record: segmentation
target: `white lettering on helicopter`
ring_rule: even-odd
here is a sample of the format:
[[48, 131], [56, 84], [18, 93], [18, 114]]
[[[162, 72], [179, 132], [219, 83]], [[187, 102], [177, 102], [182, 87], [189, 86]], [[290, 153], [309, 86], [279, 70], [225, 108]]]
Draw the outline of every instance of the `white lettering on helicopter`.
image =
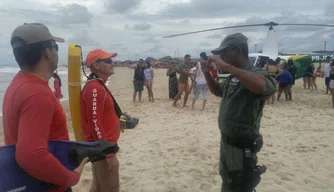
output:
[[102, 135], [97, 124], [97, 97], [98, 95], [97, 90], [96, 88], [92, 90], [93, 92], [93, 101], [92, 105], [93, 113], [93, 118], [92, 120], [94, 124], [94, 129], [97, 135], [98, 139], [102, 139]]
[[320, 55], [314, 55], [316, 56], [312, 56], [312, 60], [311, 58], [312, 62], [317, 61], [326, 61], [327, 56], [329, 56], [333, 58], [334, 56], [334, 55], [322, 55], [318, 56]]
[[9, 190], [6, 192], [18, 192], [25, 191], [26, 190], [26, 186], [23, 186], [21, 187]]

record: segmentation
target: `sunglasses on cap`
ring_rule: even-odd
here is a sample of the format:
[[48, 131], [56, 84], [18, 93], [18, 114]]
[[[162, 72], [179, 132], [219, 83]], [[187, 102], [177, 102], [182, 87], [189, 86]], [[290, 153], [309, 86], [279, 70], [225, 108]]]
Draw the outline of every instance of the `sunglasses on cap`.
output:
[[108, 64], [112, 64], [113, 62], [114, 61], [110, 58], [105, 58], [107, 59], [100, 59], [96, 61], [99, 62], [103, 62]]

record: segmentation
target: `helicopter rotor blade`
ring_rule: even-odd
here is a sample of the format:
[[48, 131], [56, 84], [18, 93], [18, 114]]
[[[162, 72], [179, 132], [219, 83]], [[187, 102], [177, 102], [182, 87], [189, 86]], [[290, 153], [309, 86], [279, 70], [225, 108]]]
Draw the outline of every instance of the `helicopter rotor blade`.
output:
[[322, 24], [293, 24], [285, 23], [287, 24], [282, 23], [284, 24], [277, 24], [280, 25], [293, 26], [293, 25], [298, 26], [317, 26], [330, 27], [334, 27], [334, 25]]
[[269, 26], [269, 27], [281, 25], [290, 26], [294, 26], [292, 25], [299, 26], [313, 26], [330, 27], [334, 27], [334, 25], [322, 24], [295, 24], [283, 23], [281, 24], [273, 22], [268, 22], [270, 23], [258, 24], [252, 24], [244, 25], [232, 26], [216, 28], [208, 29], [204, 30], [200, 30], [191, 32], [184, 33], [172, 35], [166, 36], [162, 38], [169, 38], [174, 37], [181, 36], [198, 33], [213, 31], [225, 29], [238, 28], [246, 27], [261, 26]]
[[260, 26], [265, 26], [265, 24], [250, 24], [248, 25], [243, 25], [235, 26], [231, 26], [225, 27], [215, 28], [204, 30], [195, 31], [191, 32], [184, 33], [172, 35], [163, 37], [164, 38], [169, 38], [179, 36], [187, 35], [192, 34], [205, 32], [218, 30], [225, 29], [238, 28], [245, 27]]

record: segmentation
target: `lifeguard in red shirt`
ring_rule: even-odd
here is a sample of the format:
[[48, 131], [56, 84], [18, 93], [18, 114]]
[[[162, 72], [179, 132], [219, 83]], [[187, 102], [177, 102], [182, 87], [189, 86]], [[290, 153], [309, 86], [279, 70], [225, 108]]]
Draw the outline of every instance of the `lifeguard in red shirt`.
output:
[[[96, 49], [88, 53], [86, 60], [87, 67], [91, 70], [90, 78], [87, 81], [81, 92], [81, 109], [82, 123], [84, 130], [84, 140], [90, 142], [100, 140], [105, 140], [117, 145], [120, 134], [120, 124], [119, 117], [121, 112], [117, 104], [105, 84], [107, 80], [114, 72], [114, 64], [112, 58], [118, 55], [115, 53], [108, 53], [100, 49]], [[114, 155], [106, 158], [106, 159], [98, 161], [92, 163], [93, 181], [90, 191], [109, 192], [119, 192], [119, 163], [117, 157]]]
[[5, 144], [7, 145], [16, 144], [16, 160], [19, 166], [30, 175], [42, 181], [56, 185], [49, 191], [58, 192], [70, 191], [70, 187], [76, 185], [79, 181], [84, 164], [87, 162], [87, 158], [82, 161], [80, 166], [72, 172], [61, 164], [56, 157], [49, 153], [48, 148], [48, 140], [69, 140], [65, 114], [58, 100], [50, 88], [48, 83], [58, 65], [58, 46], [55, 42], [64, 42], [64, 39], [52, 36], [48, 29], [45, 25], [37, 23], [28, 23], [17, 27], [13, 32], [11, 38], [11, 43], [16, 61], [21, 69], [14, 78], [6, 91], [3, 102], [3, 124]]

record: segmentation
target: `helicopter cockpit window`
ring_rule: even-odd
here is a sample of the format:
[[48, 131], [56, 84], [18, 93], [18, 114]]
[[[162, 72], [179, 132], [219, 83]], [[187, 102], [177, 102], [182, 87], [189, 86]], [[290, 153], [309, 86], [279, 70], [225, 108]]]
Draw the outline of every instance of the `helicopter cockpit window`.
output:
[[248, 60], [249, 63], [253, 65], [255, 65], [256, 57], [249, 57]]
[[263, 68], [266, 64], [269, 59], [269, 57], [259, 56], [258, 62], [258, 66], [261, 68]]

